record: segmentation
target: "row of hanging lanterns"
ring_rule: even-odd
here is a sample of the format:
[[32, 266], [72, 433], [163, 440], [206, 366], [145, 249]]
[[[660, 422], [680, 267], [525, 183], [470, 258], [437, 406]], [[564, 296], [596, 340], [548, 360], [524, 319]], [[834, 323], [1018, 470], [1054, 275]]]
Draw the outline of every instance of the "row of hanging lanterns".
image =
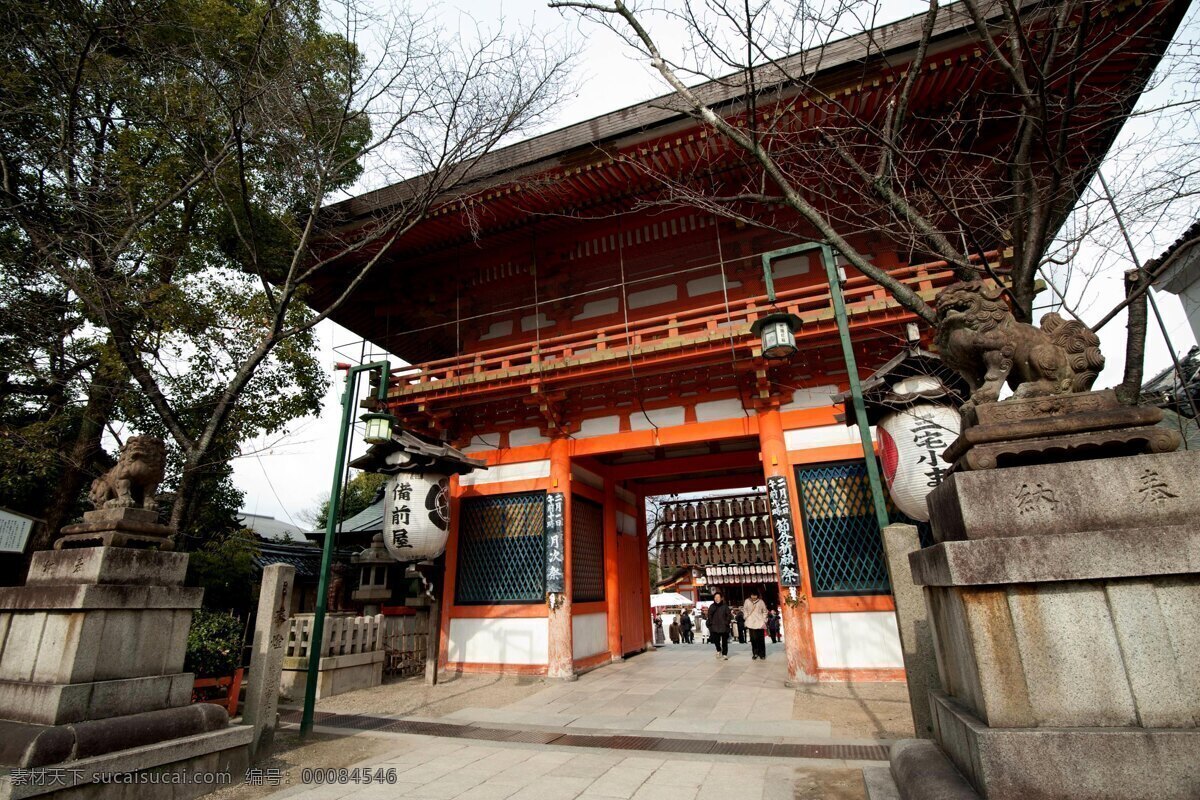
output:
[[772, 544], [766, 539], [749, 539], [714, 543], [663, 545], [659, 550], [659, 561], [662, 566], [670, 567], [701, 566], [720, 564], [742, 564], [764, 562], [774, 563], [775, 556]]
[[735, 518], [728, 521], [701, 521], [692, 523], [670, 524], [662, 528], [661, 537], [664, 543], [714, 541], [730, 539], [740, 539], [752, 536], [764, 537], [770, 535], [769, 517], [762, 517]]
[[762, 515], [768, 513], [768, 507], [765, 495], [754, 495], [743, 497], [717, 498], [704, 500], [680, 501], [664, 504], [662, 508], [662, 521], [666, 523]]

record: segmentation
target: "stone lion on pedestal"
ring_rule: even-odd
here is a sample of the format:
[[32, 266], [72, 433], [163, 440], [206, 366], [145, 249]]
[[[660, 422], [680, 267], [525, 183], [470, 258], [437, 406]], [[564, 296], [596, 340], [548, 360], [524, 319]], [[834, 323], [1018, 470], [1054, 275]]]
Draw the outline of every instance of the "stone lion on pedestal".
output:
[[166, 450], [163, 440], [148, 436], [134, 436], [127, 440], [115, 465], [99, 478], [93, 481], [88, 497], [96, 509], [109, 508], [142, 508], [155, 511], [157, 490], [164, 477]]
[[1013, 389], [1015, 398], [1068, 394], [1088, 391], [1104, 365], [1097, 335], [1079, 321], [1067, 321], [1054, 312], [1042, 317], [1040, 328], [1016, 321], [1000, 288], [980, 281], [954, 283], [938, 294], [936, 302], [939, 325], [936, 340], [942, 361], [961, 374], [973, 392], [963, 408], [964, 413], [980, 404], [996, 402], [1006, 381]]

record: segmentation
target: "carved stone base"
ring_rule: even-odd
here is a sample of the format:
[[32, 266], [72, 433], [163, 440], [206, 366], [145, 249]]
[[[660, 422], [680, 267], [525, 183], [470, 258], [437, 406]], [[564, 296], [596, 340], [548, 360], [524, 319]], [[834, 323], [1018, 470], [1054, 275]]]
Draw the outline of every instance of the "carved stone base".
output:
[[176, 531], [171, 527], [157, 523], [157, 512], [139, 508], [104, 508], [84, 513], [82, 523], [64, 526], [61, 530], [62, 535], [54, 544], [55, 549], [90, 547], [123, 547], [144, 549], [173, 550], [172, 537]]
[[1174, 452], [1181, 442], [1178, 432], [1156, 426], [1164, 417], [1158, 408], [1124, 406], [1119, 403], [1112, 389], [1081, 394], [1009, 400], [977, 407], [971, 411], [970, 424], [944, 453], [945, 460], [953, 463], [952, 471], [959, 472], [1144, 454]]

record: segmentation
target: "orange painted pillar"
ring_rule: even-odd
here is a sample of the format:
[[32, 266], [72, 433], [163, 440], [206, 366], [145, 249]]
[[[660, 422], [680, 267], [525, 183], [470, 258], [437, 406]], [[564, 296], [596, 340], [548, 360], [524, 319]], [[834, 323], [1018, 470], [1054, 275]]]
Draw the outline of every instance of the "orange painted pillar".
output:
[[444, 562], [443, 590], [440, 602], [440, 615], [438, 658], [438, 670], [444, 670], [448, 662], [448, 648], [451, 616], [453, 611], [457, 564], [457, 548], [459, 532], [461, 501], [461, 489], [458, 474], [450, 477], [449, 529]]
[[650, 603], [649, 596], [653, 589], [649, 584], [648, 541], [647, 520], [645, 508], [646, 497], [639, 493], [636, 498], [639, 573], [637, 599], [642, 636], [645, 644], [644, 648], [647, 652], [653, 650], [653, 628], [650, 618]]
[[550, 444], [550, 459], [549, 492], [559, 492], [563, 494], [564, 561], [564, 592], [560, 597], [560, 605], [548, 611], [548, 654], [547, 677], [570, 680], [575, 679], [573, 651], [572, 606], [572, 513], [570, 443], [566, 437], [555, 437]]
[[621, 642], [621, 597], [618, 545], [616, 483], [610, 478], [606, 477], [604, 483], [603, 526], [603, 541], [605, 572], [605, 588], [608, 640], [609, 651], [611, 660], [616, 661], [623, 659], [623, 648]]
[[798, 497], [795, 477], [789, 462], [780, 412], [777, 407], [758, 410], [757, 416], [764, 477], [786, 477], [798, 567], [800, 574], [801, 586], [797, 588], [799, 601], [794, 606], [789, 603], [789, 590], [780, 584], [779, 591], [789, 683], [808, 683], [817, 681], [817, 664], [811, 618], [807, 602], [811, 593], [807, 565], [807, 555], [799, 526]]

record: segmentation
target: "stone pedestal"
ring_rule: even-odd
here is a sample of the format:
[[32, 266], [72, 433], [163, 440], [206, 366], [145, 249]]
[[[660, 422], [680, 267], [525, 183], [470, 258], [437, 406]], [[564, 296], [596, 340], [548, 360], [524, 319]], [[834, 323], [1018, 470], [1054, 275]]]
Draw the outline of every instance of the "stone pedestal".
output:
[[[61, 769], [72, 781], [35, 784], [15, 783], [12, 775], [0, 779], [0, 798], [47, 794], [106, 794], [78, 776], [155, 769], [165, 771], [203, 763], [243, 764], [249, 736], [229, 726], [226, 710], [214, 705], [190, 705], [193, 676], [182, 671], [192, 611], [200, 605], [203, 589], [183, 587], [187, 554], [120, 547], [69, 547], [33, 554], [26, 586], [0, 589], [0, 767]], [[175, 788], [168, 784], [145, 796], [169, 796]], [[103, 787], [120, 794], [121, 785]]]
[[929, 498], [937, 544], [909, 556], [914, 582], [925, 590], [941, 686], [929, 694], [937, 749], [894, 749], [892, 771], [903, 798], [928, 797], [912, 759], [946, 757], [979, 795], [993, 800], [1178, 800], [1200, 797], [1200, 526], [1200, 454], [1181, 451], [953, 473]]

